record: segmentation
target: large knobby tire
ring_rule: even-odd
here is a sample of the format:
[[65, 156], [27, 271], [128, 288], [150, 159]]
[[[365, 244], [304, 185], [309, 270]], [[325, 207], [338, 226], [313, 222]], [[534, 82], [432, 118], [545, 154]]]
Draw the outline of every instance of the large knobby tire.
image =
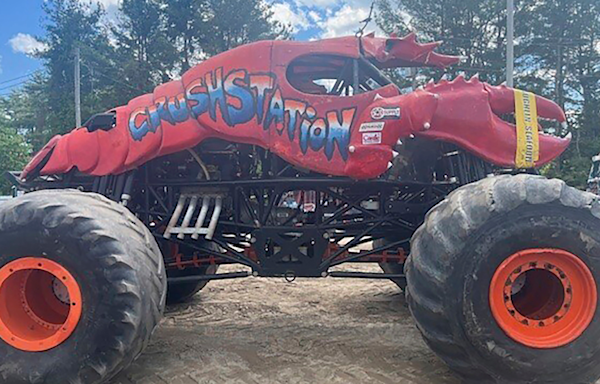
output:
[[[99, 195], [70, 190], [34, 192], [2, 204], [0, 209], [0, 320], [3, 324], [0, 330], [0, 383], [14, 384], [33, 383], [95, 384], [104, 383], [132, 362], [141, 354], [162, 316], [166, 298], [166, 276], [162, 257], [157, 244], [147, 228], [127, 209]], [[62, 332], [69, 336], [64, 340], [55, 340]], [[14, 318], [28, 326], [24, 330]], [[72, 317], [78, 310], [80, 315]]]
[[[391, 261], [389, 262], [379, 262], [380, 267], [384, 273], [389, 274], [404, 275], [404, 263]], [[390, 280], [400, 288], [400, 290], [404, 291], [406, 287], [406, 277], [400, 277], [398, 278], [391, 278]], [[380, 247], [391, 242], [391, 240], [383, 239], [379, 239], [374, 242], [374, 248]], [[409, 250], [405, 249], [406, 254], [409, 254]]]
[[[384, 262], [380, 262], [379, 265], [383, 272], [387, 274], [404, 274], [404, 264], [400, 263]], [[406, 278], [398, 277], [400, 278], [391, 278], [390, 280], [394, 283], [403, 291], [406, 289]]]
[[[600, 376], [600, 311], [597, 300], [600, 281], [600, 204], [596, 196], [567, 186], [563, 181], [527, 175], [493, 177], [459, 188], [428, 213], [424, 224], [416, 232], [411, 243], [411, 254], [406, 264], [408, 305], [419, 329], [428, 345], [455, 371], [466, 381], [508, 383], [594, 383]], [[527, 306], [522, 306], [524, 296], [529, 300]], [[521, 266], [514, 263], [519, 260], [525, 260]]]

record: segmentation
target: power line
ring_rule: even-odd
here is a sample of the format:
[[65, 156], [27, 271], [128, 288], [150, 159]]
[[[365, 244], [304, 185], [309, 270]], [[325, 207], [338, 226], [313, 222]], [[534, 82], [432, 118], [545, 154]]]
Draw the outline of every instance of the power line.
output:
[[19, 86], [28, 82], [28, 80], [27, 80], [11, 85], [0, 88], [0, 91], [5, 90]]
[[7, 80], [0, 82], [0, 85], [3, 84], [9, 83], [14, 81], [17, 80], [32, 76], [41, 71], [39, 70], [38, 70], [34, 72], [29, 74], [20, 76]]
[[[115, 80], [114, 77], [108, 76], [97, 70], [93, 70], [95, 75], [99, 75], [109, 80], [118, 85], [124, 86], [133, 90], [137, 92], [141, 92], [140, 90], [126, 83]], [[87, 65], [83, 63], [82, 64], [83, 66], [90, 70], [92, 70], [92, 68]]]

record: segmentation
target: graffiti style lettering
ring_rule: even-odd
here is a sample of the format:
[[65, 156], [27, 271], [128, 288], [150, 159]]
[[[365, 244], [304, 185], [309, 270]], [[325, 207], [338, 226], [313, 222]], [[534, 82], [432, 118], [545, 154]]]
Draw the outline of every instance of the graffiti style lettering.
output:
[[329, 129], [326, 143], [325, 152], [328, 159], [332, 158], [335, 148], [334, 149], [336, 143], [343, 159], [347, 161], [348, 153], [348, 149], [350, 138], [349, 132], [355, 113], [355, 108], [351, 109], [342, 110], [342, 118], [341, 123], [338, 117], [338, 112], [334, 111], [327, 112], [327, 120]]
[[247, 70], [238, 70], [230, 73], [225, 80], [225, 90], [228, 95], [236, 99], [239, 105], [239, 107], [229, 104], [228, 107], [228, 115], [230, 119], [230, 125], [236, 125], [246, 123], [254, 117], [255, 111], [253, 96], [252, 92], [248, 88]]
[[134, 140], [141, 140], [146, 134], [150, 129], [147, 116], [146, 108], [145, 107], [139, 108], [132, 112], [129, 121], [129, 128], [131, 133]]
[[324, 119], [321, 118], [316, 120], [311, 126], [309, 130], [308, 142], [311, 149], [315, 151], [318, 151], [322, 149], [326, 142], [327, 135], [326, 128], [327, 130], [327, 125]]
[[265, 120], [264, 127], [265, 131], [269, 129], [273, 122], [275, 123], [275, 128], [280, 135], [284, 128], [284, 118], [285, 112], [283, 98], [281, 92], [279, 88], [277, 88], [269, 104], [269, 107], [267, 111], [267, 116]]
[[227, 100], [223, 85], [223, 68], [217, 68], [214, 73], [208, 72], [205, 76], [205, 84], [206, 84], [209, 101], [209, 113], [212, 120], [217, 122], [217, 106], [218, 104], [222, 116], [227, 125], [231, 125], [229, 119], [228, 115]]
[[204, 84], [202, 79], [197, 79], [188, 86], [186, 90], [186, 96], [191, 113], [193, 117], [197, 119], [198, 117], [207, 112], [209, 103], [209, 99], [207, 94], [207, 90]]
[[174, 124], [175, 122], [168, 110], [168, 100], [166, 97], [162, 97], [155, 100], [155, 104], [158, 115], [161, 121], [165, 121], [170, 124]]
[[186, 98], [184, 94], [180, 94], [175, 97], [169, 100], [168, 105], [168, 109], [169, 113], [175, 122], [178, 123], [183, 122], [189, 119], [189, 115]]
[[318, 117], [316, 109], [305, 102], [293, 99], [287, 99], [283, 96], [280, 88], [276, 86], [275, 76], [271, 74], [250, 74], [244, 69], [234, 70], [225, 75], [222, 68], [217, 68], [192, 81], [183, 92], [173, 97], [162, 97], [155, 100], [153, 105], [137, 109], [129, 116], [129, 129], [134, 140], [140, 141], [149, 133], [158, 131], [163, 122], [173, 125], [193, 119], [198, 119], [207, 113], [213, 122], [219, 122], [219, 117], [229, 127], [246, 124], [255, 118], [265, 131], [272, 130], [276, 134], [282, 136], [286, 133], [286, 137], [292, 142], [297, 141], [302, 153], [306, 154], [309, 149], [316, 152], [323, 151], [327, 159], [331, 160], [337, 150], [344, 161], [348, 159], [348, 148], [350, 140], [351, 126], [355, 116], [356, 108], [352, 108], [341, 111], [327, 111], [324, 116]]
[[260, 125], [264, 116], [264, 111], [265, 101], [267, 96], [267, 92], [274, 88], [274, 80], [273, 76], [269, 75], [257, 74], [252, 74], [249, 76], [250, 82], [250, 88], [253, 93], [256, 100], [255, 104], [257, 120]]
[[286, 100], [284, 106], [285, 113], [287, 114], [288, 136], [291, 142], [294, 140], [295, 133], [297, 122], [297, 118], [301, 116], [305, 111], [307, 107], [307, 104], [303, 102], [295, 100]]

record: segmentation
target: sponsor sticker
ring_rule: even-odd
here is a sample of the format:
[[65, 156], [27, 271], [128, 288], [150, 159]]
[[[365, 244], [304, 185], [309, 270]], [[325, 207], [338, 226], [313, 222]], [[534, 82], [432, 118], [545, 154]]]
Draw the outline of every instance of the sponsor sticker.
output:
[[538, 121], [536, 101], [535, 95], [531, 93], [515, 90], [515, 115], [517, 124], [517, 147], [515, 159], [515, 164], [517, 168], [533, 168], [539, 159], [539, 142]]
[[367, 122], [369, 123], [364, 123], [360, 125], [359, 132], [379, 132], [383, 130], [385, 125], [385, 122]]
[[371, 117], [375, 120], [379, 120], [389, 118], [400, 118], [401, 116], [401, 112], [399, 107], [397, 108], [390, 108], [376, 107], [371, 110]]
[[366, 133], [362, 133], [362, 144], [365, 145], [372, 145], [381, 144], [382, 140], [382, 133], [380, 132], [370, 132]]

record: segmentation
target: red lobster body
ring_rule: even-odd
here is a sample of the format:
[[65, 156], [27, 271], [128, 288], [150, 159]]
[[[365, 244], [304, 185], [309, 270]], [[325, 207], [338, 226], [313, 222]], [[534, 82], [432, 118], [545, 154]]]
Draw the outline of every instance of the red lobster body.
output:
[[[474, 79], [467, 81], [461, 78], [402, 95], [394, 84], [342, 96], [319, 93], [318, 84], [308, 84], [316, 90], [290, 83], [290, 74], [297, 76], [320, 70], [318, 65], [291, 67], [291, 63], [301, 63], [304, 57], [322, 55], [331, 63], [343, 59], [362, 60], [380, 68], [414, 65], [443, 67], [455, 63], [459, 59], [432, 52], [438, 43], [420, 45], [412, 34], [404, 38], [347, 37], [313, 42], [267, 41], [242, 46], [209, 59], [185, 73], [182, 78], [157, 87], [152, 94], [143, 95], [112, 111], [117, 116], [114, 127], [92, 131], [85, 127], [78, 128], [66, 135], [53, 138], [23, 171], [22, 178], [37, 173], [44, 175], [65, 173], [75, 167], [81, 172], [97, 176], [123, 173], [158, 157], [191, 148], [208, 138], [218, 138], [234, 142], [252, 144], [268, 149], [294, 165], [321, 173], [363, 179], [376, 177], [385, 172], [394, 156], [392, 148], [399, 140], [412, 135], [455, 143], [493, 164], [510, 167], [515, 165], [516, 129], [496, 115], [514, 112], [514, 91], [505, 87], [494, 87]], [[538, 166], [559, 155], [569, 145], [569, 139], [541, 135]], [[538, 111], [541, 116], [565, 122], [564, 112], [551, 101], [538, 97]]]

